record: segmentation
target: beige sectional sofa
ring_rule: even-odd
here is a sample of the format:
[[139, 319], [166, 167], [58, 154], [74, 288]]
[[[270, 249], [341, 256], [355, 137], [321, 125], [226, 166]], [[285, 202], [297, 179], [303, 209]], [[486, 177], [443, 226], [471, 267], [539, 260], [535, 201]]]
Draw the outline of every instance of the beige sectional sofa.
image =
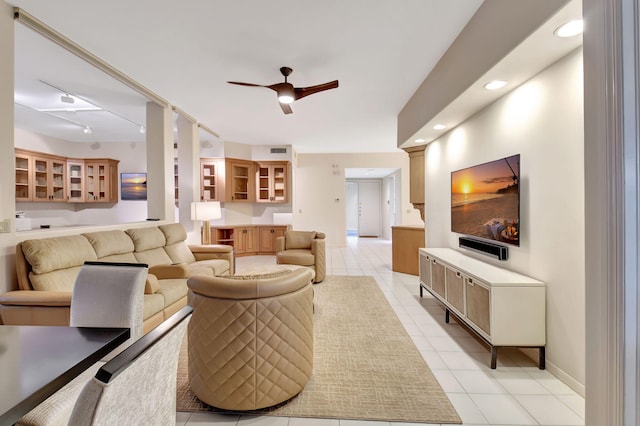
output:
[[224, 245], [186, 245], [186, 230], [179, 223], [133, 229], [92, 232], [83, 234], [41, 239], [25, 240], [16, 246], [16, 269], [19, 289], [0, 295], [0, 316], [4, 324], [59, 325], [69, 325], [71, 295], [76, 276], [85, 261], [145, 263], [150, 266], [144, 297], [144, 332], [150, 330], [187, 304], [187, 278], [194, 275], [215, 276], [232, 275], [234, 271], [233, 247]]

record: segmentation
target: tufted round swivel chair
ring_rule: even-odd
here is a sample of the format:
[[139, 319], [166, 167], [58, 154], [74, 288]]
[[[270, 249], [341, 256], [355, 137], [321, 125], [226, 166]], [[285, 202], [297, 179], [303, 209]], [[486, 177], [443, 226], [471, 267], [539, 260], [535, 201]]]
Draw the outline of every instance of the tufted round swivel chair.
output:
[[234, 276], [218, 277], [196, 276], [189, 278], [190, 302], [194, 309], [188, 330], [188, 366], [190, 387], [200, 400], [212, 406], [229, 410], [252, 410], [276, 405], [297, 395], [305, 386], [312, 374], [313, 360], [313, 272], [305, 267], [257, 276]]

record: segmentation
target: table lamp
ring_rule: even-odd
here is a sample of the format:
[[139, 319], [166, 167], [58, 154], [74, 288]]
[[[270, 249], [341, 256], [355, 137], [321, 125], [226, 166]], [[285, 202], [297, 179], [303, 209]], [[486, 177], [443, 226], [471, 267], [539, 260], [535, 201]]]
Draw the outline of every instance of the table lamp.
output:
[[222, 218], [220, 201], [207, 201], [205, 202], [191, 202], [191, 219], [204, 222], [201, 235], [202, 244], [205, 245], [211, 244], [210, 220]]

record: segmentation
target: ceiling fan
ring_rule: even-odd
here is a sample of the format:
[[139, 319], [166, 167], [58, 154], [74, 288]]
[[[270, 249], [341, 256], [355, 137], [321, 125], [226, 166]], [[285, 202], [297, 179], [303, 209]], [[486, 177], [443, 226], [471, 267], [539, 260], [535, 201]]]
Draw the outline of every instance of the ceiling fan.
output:
[[231, 81], [227, 83], [245, 86], [262, 87], [268, 88], [274, 90], [277, 94], [279, 102], [283, 112], [286, 114], [290, 114], [293, 112], [290, 106], [293, 101], [298, 100], [306, 96], [323, 91], [336, 88], [338, 87], [338, 80], [318, 85], [306, 87], [295, 87], [287, 81], [287, 77], [294, 71], [288, 67], [281, 67], [280, 71], [284, 77], [285, 81], [283, 82], [270, 85], [261, 85], [257, 84]]

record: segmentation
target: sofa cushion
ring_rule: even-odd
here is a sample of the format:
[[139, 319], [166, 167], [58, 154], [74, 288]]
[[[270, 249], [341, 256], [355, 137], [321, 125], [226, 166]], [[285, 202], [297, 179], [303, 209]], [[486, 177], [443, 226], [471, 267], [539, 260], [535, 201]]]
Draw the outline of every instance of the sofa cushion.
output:
[[114, 262], [135, 263], [139, 263], [135, 256], [133, 252], [128, 252], [130, 253], [115, 254], [98, 258], [99, 261], [104, 262]]
[[150, 266], [161, 265], [169, 265], [174, 263], [163, 248], [155, 248], [139, 252], [135, 252], [134, 255], [137, 261], [141, 263], [145, 263]]
[[196, 260], [193, 254], [190, 250], [185, 241], [181, 241], [173, 244], [167, 245], [164, 248], [168, 255], [171, 259], [173, 263], [191, 263]]
[[104, 231], [88, 233], [83, 234], [93, 247], [98, 258], [102, 258], [106, 256], [123, 254], [126, 253], [132, 253], [134, 250], [134, 245], [132, 240], [126, 232], [119, 230], [114, 230], [110, 231]]
[[164, 247], [166, 243], [166, 239], [161, 230], [157, 227], [149, 227], [145, 228], [141, 228], [129, 229], [125, 232], [132, 238], [135, 252], [140, 252], [152, 249]]
[[164, 297], [158, 293], [153, 294], [145, 294], [144, 297], [143, 317], [145, 320], [160, 312], [162, 312], [165, 306], [164, 303]]
[[40, 274], [30, 273], [29, 278], [35, 291], [65, 291], [72, 292], [76, 278], [82, 266], [75, 266], [68, 268], [60, 269]]
[[315, 257], [310, 250], [296, 249], [280, 251], [277, 255], [277, 259], [278, 263], [283, 264], [292, 264], [306, 266], [313, 266], [315, 263]]
[[172, 304], [180, 300], [186, 296], [188, 292], [187, 281], [184, 279], [166, 279], [162, 280], [157, 280], [160, 288], [156, 294], [161, 294], [164, 298], [164, 307], [170, 306]]
[[311, 246], [311, 242], [316, 236], [316, 231], [285, 231], [285, 249], [309, 249]]
[[80, 266], [86, 261], [96, 261], [97, 257], [92, 246], [84, 236], [80, 235], [74, 235], [72, 236], [67, 236], [34, 240], [27, 240], [22, 243], [23, 254], [36, 275], [76, 266]]
[[187, 237], [186, 230], [182, 224], [178, 223], [174, 223], [170, 224], [157, 226], [164, 235], [166, 240], [166, 245], [171, 245], [182, 241], [186, 241]]
[[[202, 260], [193, 262], [188, 265], [189, 269], [189, 275], [209, 275], [220, 276], [228, 273], [229, 269], [229, 262], [224, 259], [210, 259], [206, 260]], [[211, 274], [207, 273], [200, 273], [197, 271], [204, 268], [208, 269], [213, 272]]]

